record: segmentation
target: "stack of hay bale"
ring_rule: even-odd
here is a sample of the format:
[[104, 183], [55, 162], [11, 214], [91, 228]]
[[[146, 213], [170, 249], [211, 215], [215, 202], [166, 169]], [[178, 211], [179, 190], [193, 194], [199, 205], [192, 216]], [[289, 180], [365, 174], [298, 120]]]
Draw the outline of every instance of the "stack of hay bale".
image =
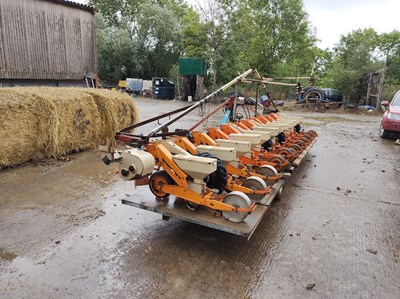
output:
[[16, 165], [32, 160], [40, 160], [52, 157], [56, 158], [75, 151], [97, 148], [99, 144], [105, 144], [111, 141], [118, 130], [137, 122], [137, 111], [133, 101], [129, 95], [115, 91], [80, 88], [21, 87], [16, 88], [0, 88], [0, 168]]

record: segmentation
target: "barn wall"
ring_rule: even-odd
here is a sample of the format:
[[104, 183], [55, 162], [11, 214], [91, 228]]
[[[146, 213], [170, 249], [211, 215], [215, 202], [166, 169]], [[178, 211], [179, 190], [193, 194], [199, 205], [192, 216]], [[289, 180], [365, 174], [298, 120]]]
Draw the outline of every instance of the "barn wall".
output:
[[81, 80], [86, 75], [92, 75], [96, 73], [95, 45], [95, 25], [94, 14], [89, 11], [49, 1], [37, 0], [0, 0], [0, 79], [62, 80]]

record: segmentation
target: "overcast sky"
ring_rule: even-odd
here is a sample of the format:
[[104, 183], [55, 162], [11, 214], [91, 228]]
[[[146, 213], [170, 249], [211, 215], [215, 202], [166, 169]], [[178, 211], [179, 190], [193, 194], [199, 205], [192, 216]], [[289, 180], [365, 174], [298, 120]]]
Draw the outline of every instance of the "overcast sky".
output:
[[[302, 0], [309, 15], [309, 19], [316, 30], [319, 41], [317, 45], [322, 49], [331, 48], [339, 41], [341, 35], [345, 35], [354, 30], [366, 28], [370, 27], [374, 29], [379, 33], [390, 32], [396, 29], [400, 31], [400, 22], [399, 18], [400, 12], [400, 0]], [[83, 3], [87, 3], [87, 0], [75, 0], [75, 2]], [[189, 3], [195, 3], [197, 0], [185, 0]]]
[[400, 9], [400, 0], [307, 0], [303, 0], [306, 10], [309, 14], [309, 19], [317, 32], [317, 36], [320, 41], [318, 45], [321, 49], [332, 48], [339, 40], [341, 35], [345, 35], [354, 30], [371, 27], [379, 33], [388, 32], [395, 30], [400, 30], [400, 23], [399, 19]]

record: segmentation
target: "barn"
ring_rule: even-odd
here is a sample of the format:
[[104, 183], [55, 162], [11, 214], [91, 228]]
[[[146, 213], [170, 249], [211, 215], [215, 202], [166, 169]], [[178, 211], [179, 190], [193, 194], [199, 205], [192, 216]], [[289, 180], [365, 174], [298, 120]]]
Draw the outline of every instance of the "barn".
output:
[[96, 77], [97, 71], [95, 44], [95, 10], [88, 6], [65, 0], [0, 0], [0, 87], [41, 85], [52, 86], [92, 86]]

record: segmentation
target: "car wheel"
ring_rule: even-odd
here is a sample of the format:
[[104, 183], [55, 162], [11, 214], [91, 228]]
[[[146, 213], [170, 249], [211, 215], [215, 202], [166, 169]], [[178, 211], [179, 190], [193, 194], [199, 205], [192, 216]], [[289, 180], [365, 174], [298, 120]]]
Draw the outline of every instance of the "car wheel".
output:
[[379, 131], [379, 136], [382, 138], [388, 138], [389, 136], [388, 132], [384, 130], [384, 129], [381, 124]]

